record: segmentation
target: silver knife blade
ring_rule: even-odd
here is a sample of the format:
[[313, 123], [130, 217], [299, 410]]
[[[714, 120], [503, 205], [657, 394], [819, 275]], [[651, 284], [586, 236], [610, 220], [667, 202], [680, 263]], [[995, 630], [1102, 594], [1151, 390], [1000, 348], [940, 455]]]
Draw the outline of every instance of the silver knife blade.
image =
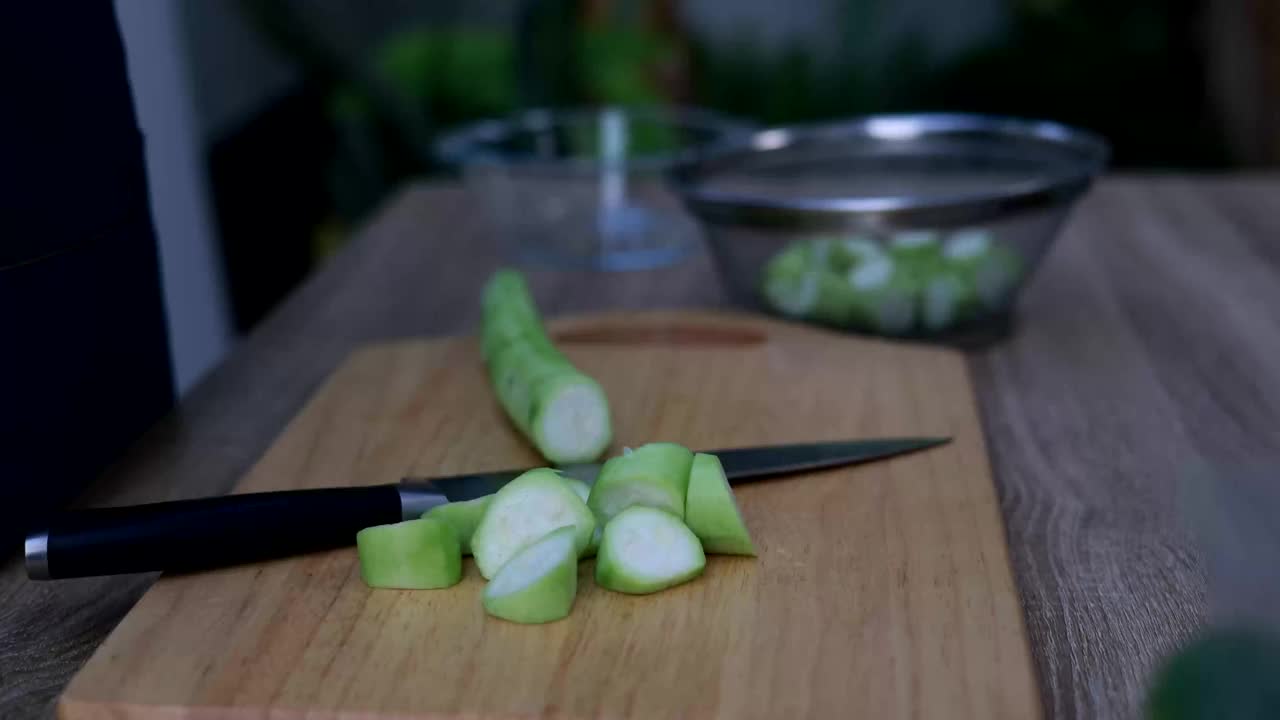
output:
[[[885, 458], [935, 447], [950, 442], [950, 438], [921, 437], [917, 438], [891, 438], [747, 447], [705, 451], [718, 456], [732, 485], [773, 476], [830, 468]], [[530, 468], [431, 478], [410, 477], [401, 480], [401, 487], [437, 496], [442, 495], [449, 502], [465, 501], [493, 493]], [[559, 466], [564, 474], [592, 484], [602, 466], [599, 462]], [[406, 517], [413, 511], [406, 508]]]

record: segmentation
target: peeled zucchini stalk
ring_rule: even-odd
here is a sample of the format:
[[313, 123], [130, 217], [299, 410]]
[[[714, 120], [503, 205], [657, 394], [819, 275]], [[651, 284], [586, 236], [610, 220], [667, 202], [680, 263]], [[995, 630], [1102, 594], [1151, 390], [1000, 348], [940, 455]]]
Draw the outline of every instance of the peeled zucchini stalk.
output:
[[632, 506], [617, 514], [605, 527], [596, 562], [596, 581], [601, 586], [614, 591], [633, 594], [653, 593], [685, 582], [701, 574], [705, 566], [705, 556], [698, 538], [678, 517], [664, 510], [641, 506]]
[[533, 624], [551, 622], [568, 616], [573, 605], [577, 587], [577, 555], [575, 527], [567, 526], [555, 530], [527, 545], [506, 562], [487, 585], [482, 595], [482, 603], [488, 614], [517, 623]]
[[482, 300], [482, 349], [489, 371], [491, 383], [502, 406], [512, 421], [548, 461], [557, 464], [592, 461], [598, 458], [611, 441], [611, 423], [607, 399], [601, 387], [591, 378], [577, 370], [556, 348], [546, 334], [522, 276], [515, 271], [504, 270], [496, 272], [486, 285]]
[[541, 468], [526, 472], [504, 486], [494, 495], [471, 540], [472, 553], [482, 575], [489, 580], [494, 577], [500, 568], [526, 545], [561, 527], [573, 526], [575, 535], [575, 552], [580, 554], [589, 546], [596, 524], [595, 518], [587, 506], [555, 470]]
[[368, 586], [376, 588], [422, 589], [445, 588], [458, 583], [462, 576], [462, 555], [455, 530], [447, 524], [437, 519], [423, 518], [397, 523], [370, 527], [357, 532], [356, 541], [362, 579]]
[[755, 556], [756, 552], [719, 459], [714, 455], [698, 453], [693, 459], [686, 501], [685, 523], [700, 541], [704, 551], [708, 553]]
[[661, 442], [648, 444], [610, 459], [604, 464], [591, 491], [588, 502], [590, 509], [606, 524], [610, 519], [630, 506], [639, 505], [663, 509], [682, 519], [684, 513], [684, 506], [693, 454], [689, 449], [674, 443]]
[[493, 495], [488, 495], [465, 501], [452, 502], [435, 507], [423, 514], [422, 518], [433, 518], [442, 521], [454, 529], [457, 536], [462, 554], [467, 555], [471, 554], [471, 538], [491, 500]]

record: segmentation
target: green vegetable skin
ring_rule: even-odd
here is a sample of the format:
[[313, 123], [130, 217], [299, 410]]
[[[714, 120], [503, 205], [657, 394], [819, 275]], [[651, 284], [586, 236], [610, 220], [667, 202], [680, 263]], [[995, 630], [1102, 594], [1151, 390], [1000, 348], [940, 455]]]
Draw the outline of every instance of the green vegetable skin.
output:
[[631, 505], [642, 505], [666, 510], [679, 518], [683, 517], [689, 474], [693, 456], [689, 449], [674, 443], [661, 442], [648, 444], [607, 461], [602, 468], [589, 496], [588, 505], [597, 516], [606, 522]]
[[627, 508], [611, 519], [605, 527], [596, 562], [596, 581], [601, 586], [614, 591], [632, 594], [648, 594], [680, 584], [699, 576], [705, 568], [705, 554], [697, 537], [678, 517], [664, 510], [637, 505]]
[[494, 494], [471, 540], [472, 553], [481, 574], [491, 580], [504, 564], [528, 544], [561, 527], [572, 526], [575, 532], [575, 549], [580, 555], [589, 545], [596, 525], [595, 516], [555, 470], [540, 468], [523, 473]]
[[719, 459], [713, 455], [698, 453], [693, 458], [686, 501], [685, 523], [700, 541], [704, 551], [708, 553], [755, 556], [756, 552]]
[[492, 494], [467, 501], [452, 502], [433, 508], [422, 515], [423, 518], [432, 518], [442, 521], [454, 529], [463, 555], [471, 554], [470, 541], [492, 498]]
[[612, 438], [610, 414], [606, 397], [601, 387], [591, 378], [577, 370], [556, 348], [547, 336], [522, 276], [515, 271], [503, 270], [494, 274], [486, 285], [482, 300], [482, 349], [495, 393], [510, 419], [549, 461], [556, 464], [593, 461], [602, 454]]
[[357, 533], [356, 540], [362, 578], [368, 586], [378, 588], [421, 589], [445, 588], [458, 583], [462, 576], [462, 556], [456, 533], [448, 524], [436, 519], [424, 518], [392, 524], [369, 527]]
[[546, 623], [567, 617], [573, 605], [577, 587], [577, 562], [578, 556], [575, 527], [569, 526], [555, 530], [524, 547], [505, 563], [485, 588], [482, 598], [483, 606], [489, 614], [514, 622], [527, 624]]
[[[581, 554], [582, 558], [594, 557], [597, 552], [603, 529], [604, 523], [601, 519], [597, 517], [597, 524], [587, 548]], [[580, 480], [572, 478], [564, 478], [567, 485], [582, 499], [584, 503], [588, 501], [590, 492], [590, 486]]]

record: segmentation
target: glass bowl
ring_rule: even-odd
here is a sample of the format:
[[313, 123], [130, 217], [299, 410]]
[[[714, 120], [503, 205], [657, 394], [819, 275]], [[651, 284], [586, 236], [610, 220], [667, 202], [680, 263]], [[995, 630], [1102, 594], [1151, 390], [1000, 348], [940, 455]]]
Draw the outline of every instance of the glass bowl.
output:
[[698, 246], [698, 228], [666, 186], [667, 175], [688, 164], [706, 158], [715, 146], [744, 142], [754, 128], [744, 122], [697, 108], [594, 109], [532, 110], [504, 119], [482, 121], [447, 134], [437, 143], [437, 155], [460, 171], [464, 181], [509, 254], [520, 261], [563, 268], [614, 270], [648, 269], [677, 262]]
[[794, 319], [875, 335], [966, 342], [1000, 336], [1009, 329], [1016, 298], [1034, 272], [1072, 207], [1106, 165], [1110, 149], [1100, 137], [1055, 123], [978, 115], [917, 114], [872, 116], [841, 123], [761, 130], [736, 147], [696, 164], [673, 169], [672, 178], [687, 208], [702, 222], [713, 257], [727, 290], [736, 302]]

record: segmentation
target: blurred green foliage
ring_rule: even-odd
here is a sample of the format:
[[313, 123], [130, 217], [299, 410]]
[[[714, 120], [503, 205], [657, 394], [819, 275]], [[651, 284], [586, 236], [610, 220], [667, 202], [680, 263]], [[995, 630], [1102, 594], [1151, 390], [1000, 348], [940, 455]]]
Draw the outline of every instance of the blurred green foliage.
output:
[[[414, 122], [420, 124], [423, 135], [433, 135], [438, 129], [482, 117], [510, 114], [519, 104], [514, 67], [514, 48], [508, 36], [494, 30], [415, 28], [393, 34], [378, 45], [368, 61], [376, 74], [399, 99]], [[386, 116], [368, 85], [349, 79], [337, 83], [329, 93], [329, 114], [338, 142], [329, 179], [338, 213], [352, 221], [360, 218], [400, 181], [434, 168], [434, 155], [428, 150], [407, 145], [395, 130], [395, 119]]]
[[1153, 679], [1145, 704], [1145, 715], [1151, 720], [1210, 720], [1216, 718], [1228, 718], [1232, 720], [1269, 720], [1280, 716], [1280, 640], [1271, 630], [1255, 627], [1212, 627], [1196, 637], [1165, 660]]
[[924, 36], [905, 31], [889, 42], [877, 35], [890, 0], [842, 0], [835, 20], [844, 35], [833, 51], [801, 40], [784, 47], [767, 46], [750, 26], [741, 28], [727, 41], [714, 42], [686, 28], [674, 30], [636, 21], [652, 4], [639, 0], [617, 0], [612, 14], [586, 13], [583, 0], [528, 0], [520, 4], [515, 28], [419, 27], [397, 32], [378, 43], [365, 57], [345, 57], [291, 12], [289, 0], [244, 0], [245, 9], [277, 44], [305, 63], [313, 82], [329, 89], [329, 120], [339, 140], [330, 183], [339, 215], [356, 221], [406, 176], [436, 171], [431, 141], [450, 126], [531, 106], [654, 105], [675, 102], [700, 106], [768, 124], [804, 122], [876, 112], [954, 110], [1050, 118], [1091, 128], [1113, 141], [1117, 166], [1206, 167], [1226, 164], [1228, 155], [1206, 108], [1202, 62], [1195, 33], [1195, 0], [1009, 0], [1002, 29], [968, 49], [939, 61]]
[[942, 62], [931, 59], [925, 39], [909, 32], [871, 59], [856, 40], [877, 23], [876, 1], [848, 0], [841, 20], [850, 40], [825, 59], [802, 43], [766, 52], [749, 27], [741, 29], [727, 46], [695, 40], [692, 67], [694, 97], [697, 103], [771, 124], [785, 124], [880, 112], [929, 111], [979, 112], [1051, 119], [1094, 129], [1114, 144], [1116, 166], [1216, 168], [1229, 161], [1221, 133], [1211, 120], [1194, 23], [1196, 3], [1189, 0], [1010, 0], [1006, 27], [985, 41]]

